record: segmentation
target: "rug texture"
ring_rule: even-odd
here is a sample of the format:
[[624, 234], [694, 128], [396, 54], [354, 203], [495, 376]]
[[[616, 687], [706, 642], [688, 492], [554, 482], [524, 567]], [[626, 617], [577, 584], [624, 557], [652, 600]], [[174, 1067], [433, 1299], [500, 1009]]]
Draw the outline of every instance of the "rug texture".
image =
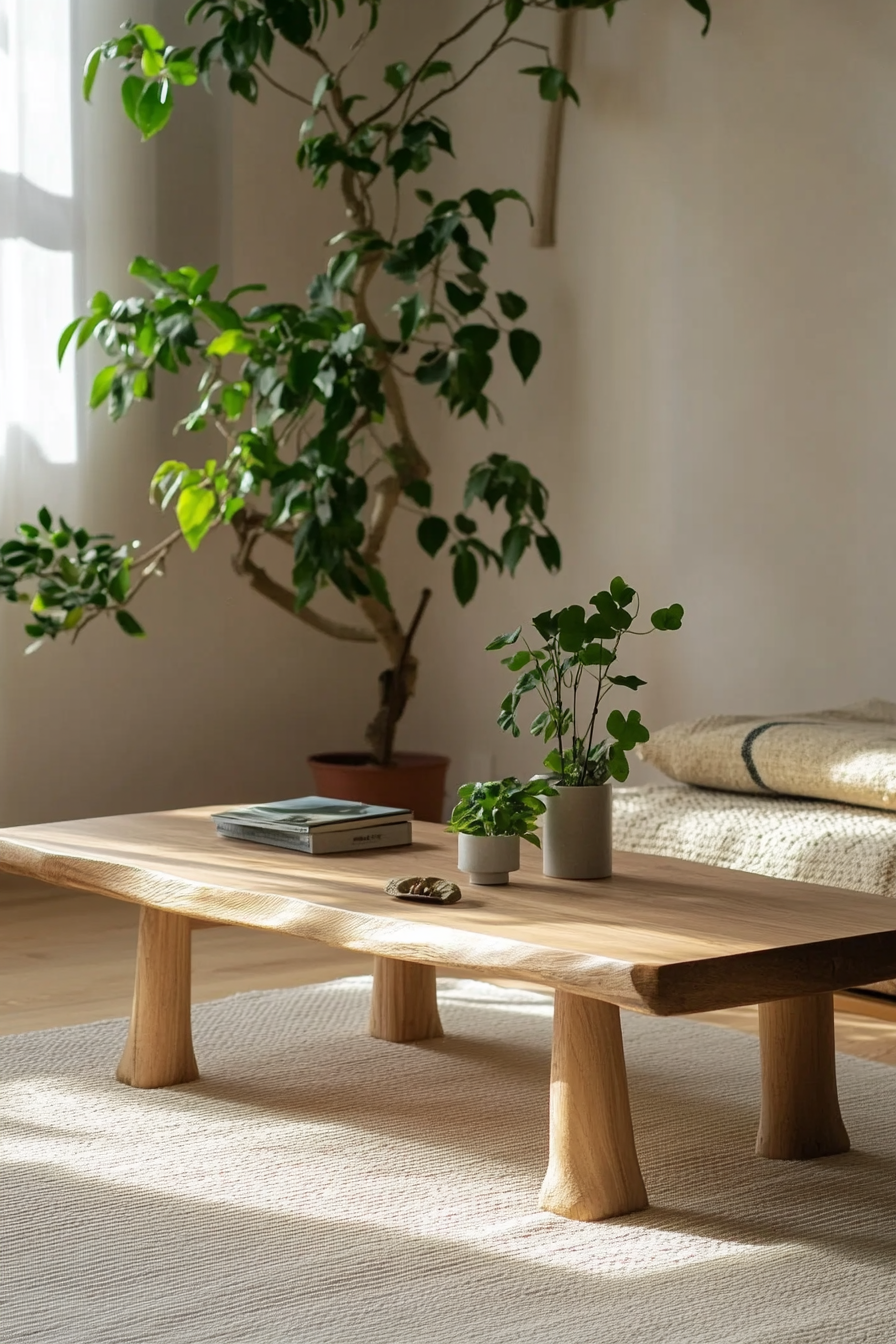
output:
[[839, 1058], [842, 1104], [854, 1151], [810, 1164], [767, 1162], [752, 1155], [758, 1112], [758, 1045], [748, 1036], [700, 1024], [623, 1015], [637, 1140], [652, 1206], [644, 1212], [599, 1224], [578, 1224], [536, 1211], [546, 1159], [551, 1006], [548, 996], [457, 981], [439, 984], [446, 1039], [405, 1047], [372, 1040], [364, 1032], [371, 984], [367, 979], [232, 997], [193, 1009], [201, 1081], [170, 1089], [137, 1092], [111, 1080], [127, 1025], [119, 1020], [2, 1040], [3, 1344], [548, 1344], [891, 1344], [896, 1335], [896, 1069], [850, 1058]]

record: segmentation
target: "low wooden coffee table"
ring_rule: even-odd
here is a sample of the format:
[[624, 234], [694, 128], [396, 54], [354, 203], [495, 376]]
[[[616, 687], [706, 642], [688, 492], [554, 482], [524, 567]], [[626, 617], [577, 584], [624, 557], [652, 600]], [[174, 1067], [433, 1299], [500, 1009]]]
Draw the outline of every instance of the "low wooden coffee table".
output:
[[884, 898], [653, 857], [616, 853], [614, 877], [598, 882], [563, 882], [542, 877], [538, 852], [524, 845], [523, 868], [508, 887], [463, 887], [464, 900], [442, 908], [395, 901], [382, 891], [388, 877], [416, 874], [456, 878], [456, 841], [437, 825], [415, 822], [413, 847], [315, 858], [216, 837], [206, 808], [0, 830], [0, 869], [141, 904], [133, 1014], [117, 1078], [134, 1087], [161, 1087], [198, 1078], [190, 1025], [190, 921], [205, 920], [269, 930], [375, 955], [370, 1032], [381, 1040], [407, 1042], [443, 1035], [436, 1000], [435, 965], [544, 984], [555, 989], [550, 1115], [550, 1158], [539, 1207], [569, 1218], [594, 1220], [636, 1211], [648, 1205], [631, 1124], [619, 1007], [662, 1016], [760, 1003], [762, 1095], [757, 1152], [767, 1158], [813, 1158], [843, 1152], [850, 1146], [838, 1104], [834, 1059], [832, 991], [896, 975], [896, 902]]

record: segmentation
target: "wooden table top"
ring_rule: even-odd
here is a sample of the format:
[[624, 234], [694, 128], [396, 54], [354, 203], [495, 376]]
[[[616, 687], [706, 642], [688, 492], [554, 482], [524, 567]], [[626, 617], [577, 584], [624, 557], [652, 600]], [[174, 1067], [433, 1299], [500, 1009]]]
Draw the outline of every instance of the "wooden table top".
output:
[[[217, 837], [209, 817], [216, 807], [48, 824], [0, 830], [0, 869], [208, 920], [277, 931], [367, 953], [536, 981], [658, 1015], [707, 1010], [853, 986], [896, 975], [896, 901], [884, 897], [782, 880], [664, 858], [616, 852], [613, 877], [592, 883], [544, 879], [539, 851], [523, 843], [522, 868], [505, 887], [472, 887], [456, 869], [456, 838], [437, 825], [415, 821], [413, 846], [315, 857]], [[452, 906], [436, 907], [396, 901], [382, 891], [390, 876], [439, 875], [459, 882], [464, 900]]]

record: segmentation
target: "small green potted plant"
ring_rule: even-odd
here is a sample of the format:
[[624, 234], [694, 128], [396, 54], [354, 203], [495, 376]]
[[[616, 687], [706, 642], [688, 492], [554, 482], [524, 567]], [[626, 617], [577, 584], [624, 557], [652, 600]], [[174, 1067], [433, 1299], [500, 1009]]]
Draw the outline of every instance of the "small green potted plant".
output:
[[520, 837], [540, 847], [536, 828], [539, 818], [546, 812], [542, 797], [554, 795], [555, 789], [543, 780], [533, 780], [525, 783], [513, 776], [497, 781], [465, 783], [458, 791], [459, 800], [453, 811], [447, 829], [458, 834], [458, 869], [468, 873], [473, 885], [507, 884], [510, 872], [520, 867]]
[[[543, 704], [531, 724], [530, 733], [556, 744], [543, 761], [554, 789], [547, 804], [544, 826], [544, 873], [551, 877], [579, 879], [605, 878], [612, 873], [612, 780], [624, 781], [629, 773], [627, 753], [650, 738], [638, 712], [613, 709], [606, 718], [606, 736], [597, 731], [598, 714], [607, 695], [615, 686], [635, 691], [646, 682], [636, 676], [616, 672], [619, 646], [624, 636], [651, 633], [633, 628], [640, 608], [637, 592], [618, 577], [590, 599], [592, 614], [579, 605], [543, 612], [531, 619], [538, 639], [501, 660], [511, 671], [521, 673], [514, 687], [502, 703], [498, 725], [516, 737], [521, 734], [516, 715], [522, 698], [534, 690]], [[678, 603], [652, 612], [651, 630], [679, 630], [685, 610]], [[522, 627], [495, 638], [486, 648], [503, 650], [521, 640]]]

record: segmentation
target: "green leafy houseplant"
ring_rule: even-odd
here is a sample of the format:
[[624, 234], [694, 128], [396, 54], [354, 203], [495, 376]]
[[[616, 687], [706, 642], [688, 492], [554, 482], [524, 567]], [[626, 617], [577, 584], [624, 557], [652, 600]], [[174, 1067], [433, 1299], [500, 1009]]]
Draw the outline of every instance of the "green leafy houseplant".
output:
[[[484, 567], [511, 574], [532, 547], [550, 572], [561, 566], [560, 547], [546, 520], [548, 491], [527, 466], [498, 451], [471, 466], [459, 511], [434, 512], [430, 462], [414, 435], [403, 389], [414, 384], [430, 389], [450, 414], [490, 423], [499, 416], [489, 392], [496, 354], [505, 351], [525, 383], [542, 353], [538, 336], [523, 325], [527, 301], [513, 289], [492, 289], [486, 252], [505, 205], [528, 209], [516, 188], [475, 188], [442, 200], [421, 184], [427, 170], [454, 146], [440, 107], [505, 49], [536, 50], [536, 60], [521, 69], [549, 103], [578, 95], [547, 49], [523, 34], [529, 11], [615, 10], [610, 0], [483, 0], [457, 27], [440, 33], [419, 63], [397, 58], [385, 65], [377, 97], [351, 87], [352, 67], [377, 25], [381, 0], [197, 0], [186, 19], [204, 27], [196, 46], [174, 47], [150, 24], [133, 22], [90, 54], [83, 89], [88, 100], [101, 65], [119, 64], [123, 109], [146, 141], [166, 127], [181, 92], [221, 71], [231, 93], [251, 103], [273, 89], [296, 116], [297, 167], [341, 195], [348, 226], [333, 238], [327, 269], [310, 280], [307, 302], [246, 298], [263, 284], [242, 284], [221, 295], [216, 289], [217, 267], [171, 269], [141, 256], [129, 268], [146, 292], [116, 301], [102, 291], [61, 336], [58, 354], [96, 340], [107, 358], [89, 393], [92, 409], [106, 404], [114, 421], [153, 396], [159, 376], [189, 371], [197, 379], [196, 404], [179, 425], [191, 435], [214, 435], [190, 460], [166, 459], [151, 478], [151, 498], [176, 514], [177, 530], [145, 552], [54, 518], [47, 508], [0, 547], [0, 594], [31, 607], [26, 629], [35, 647], [64, 633], [75, 637], [99, 615], [111, 615], [130, 637], [145, 633], [131, 608], [143, 584], [163, 573], [168, 555], [182, 541], [194, 552], [212, 530], [228, 527], [234, 538], [233, 566], [255, 591], [297, 619], [336, 640], [380, 645], [387, 663], [368, 740], [375, 760], [389, 763], [397, 724], [415, 687], [418, 666], [411, 647], [430, 594], [427, 586], [407, 621], [394, 608], [383, 566], [386, 540], [403, 509], [416, 515], [416, 539], [426, 556], [449, 555], [457, 600], [470, 603]], [[292, 49], [309, 73], [307, 85], [286, 85], [269, 68], [276, 47]], [[313, 602], [327, 588], [336, 589], [356, 615], [344, 623], [318, 611]], [[265, 546], [291, 551], [291, 584], [280, 583], [262, 563]], [[483, 536], [475, 512], [500, 517], [496, 538]], [[685, 0], [708, 21], [707, 0]]]
[[[546, 742], [557, 741], [543, 762], [555, 782], [565, 787], [600, 786], [611, 778], [623, 782], [629, 775], [627, 753], [650, 738], [638, 711], [611, 710], [606, 720], [606, 738], [596, 734], [598, 714], [607, 694], [616, 686], [635, 691], [646, 682], [638, 677], [614, 672], [622, 637], [650, 633], [633, 629], [640, 606], [637, 592], [617, 576], [608, 587], [591, 597], [592, 614], [579, 604], [535, 616], [531, 622], [541, 642], [533, 645], [524, 639], [525, 647], [501, 660], [511, 671], [522, 673], [502, 704], [497, 724], [517, 738], [520, 734], [517, 716], [521, 698], [535, 691], [544, 706], [531, 722], [530, 732]], [[678, 630], [681, 626], [685, 609], [678, 603], [652, 612], [651, 630]], [[504, 649], [520, 641], [522, 627], [491, 640], [488, 650]]]
[[536, 829], [538, 820], [545, 812], [544, 796], [553, 796], [556, 790], [543, 780], [534, 780], [524, 783], [518, 778], [510, 776], [498, 781], [465, 783], [458, 790], [459, 800], [453, 810], [447, 829], [452, 832], [481, 837], [492, 836], [519, 836], [540, 848], [540, 841]]

